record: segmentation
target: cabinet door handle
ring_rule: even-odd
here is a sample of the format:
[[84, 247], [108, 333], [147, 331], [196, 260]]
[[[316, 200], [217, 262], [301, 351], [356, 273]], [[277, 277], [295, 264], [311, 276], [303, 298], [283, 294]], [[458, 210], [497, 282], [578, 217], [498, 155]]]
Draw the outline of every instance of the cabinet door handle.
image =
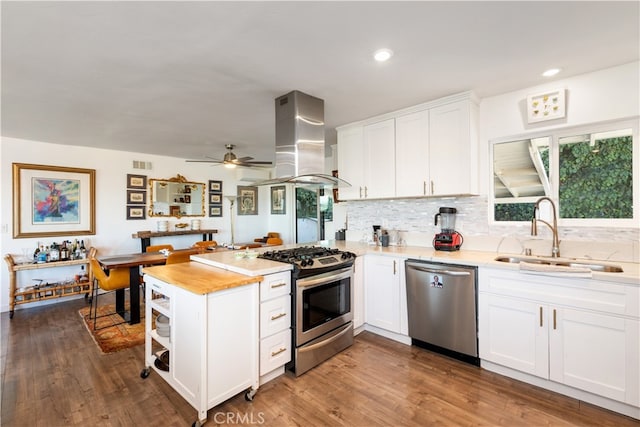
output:
[[396, 272], [396, 260], [394, 260], [393, 263], [393, 273], [395, 276]]
[[432, 179], [430, 183], [431, 189], [431, 193], [433, 196], [434, 192], [434, 182]]
[[368, 196], [368, 189], [366, 185], [364, 188], [365, 196], [366, 199]]
[[423, 195], [427, 195], [427, 185], [426, 181], [423, 181]]
[[271, 320], [276, 320], [282, 317], [286, 316], [286, 313], [281, 313], [273, 316], [271, 316]]
[[360, 185], [359, 190], [359, 198], [362, 198], [362, 188]]
[[286, 348], [280, 348], [280, 349], [274, 352], [271, 352], [271, 356], [273, 357], [278, 355], [284, 352], [285, 350], [286, 352]]
[[282, 283], [272, 284], [271, 287], [273, 289], [281, 287], [286, 286], [286, 283], [284, 282], [280, 282]]
[[557, 322], [556, 309], [553, 309], [553, 329], [556, 330], [557, 328]]
[[540, 327], [543, 327], [543, 308], [541, 305], [539, 308], [539, 317]]

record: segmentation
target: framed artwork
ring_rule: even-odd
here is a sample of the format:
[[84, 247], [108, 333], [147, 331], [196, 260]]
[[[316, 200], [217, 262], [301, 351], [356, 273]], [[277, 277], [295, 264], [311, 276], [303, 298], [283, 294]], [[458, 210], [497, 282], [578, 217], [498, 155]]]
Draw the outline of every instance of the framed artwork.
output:
[[222, 205], [217, 205], [219, 206], [209, 206], [209, 217], [222, 217]]
[[147, 181], [147, 177], [144, 175], [127, 174], [127, 188], [134, 189], [145, 189], [146, 187]]
[[528, 123], [534, 123], [542, 121], [551, 120], [565, 117], [566, 113], [565, 94], [565, 89], [559, 89], [542, 93], [529, 95], [527, 98], [527, 117]]
[[258, 187], [254, 186], [237, 186], [237, 203], [238, 215], [258, 215]]
[[191, 196], [189, 195], [185, 195], [184, 198], [184, 203], [191, 203]]
[[222, 204], [222, 194], [209, 194], [209, 203], [212, 204]]
[[142, 220], [146, 218], [145, 211], [145, 207], [137, 206], [128, 206], [126, 207], [127, 211], [126, 219], [129, 220]]
[[41, 165], [17, 163], [13, 163], [13, 238], [45, 237], [79, 235], [95, 235], [95, 169], [88, 169]]
[[222, 181], [214, 180], [209, 180], [209, 192], [216, 193], [222, 193]]
[[174, 216], [180, 218], [182, 215], [180, 208], [180, 206], [175, 205], [171, 205], [170, 208], [170, 216]]
[[286, 207], [285, 203], [286, 199], [286, 186], [272, 186], [271, 189], [271, 214], [286, 214]]
[[127, 190], [127, 205], [145, 205], [146, 203], [146, 190]]

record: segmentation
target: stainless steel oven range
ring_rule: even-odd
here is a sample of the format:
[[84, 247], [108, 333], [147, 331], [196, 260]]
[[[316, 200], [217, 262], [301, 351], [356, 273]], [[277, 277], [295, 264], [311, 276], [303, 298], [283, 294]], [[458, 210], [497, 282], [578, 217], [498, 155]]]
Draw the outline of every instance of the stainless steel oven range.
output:
[[292, 337], [294, 350], [292, 360], [286, 367], [298, 376], [353, 344], [353, 267], [355, 255], [349, 252], [324, 247], [306, 246], [289, 249], [265, 252], [258, 256], [262, 258], [293, 264], [292, 279]]

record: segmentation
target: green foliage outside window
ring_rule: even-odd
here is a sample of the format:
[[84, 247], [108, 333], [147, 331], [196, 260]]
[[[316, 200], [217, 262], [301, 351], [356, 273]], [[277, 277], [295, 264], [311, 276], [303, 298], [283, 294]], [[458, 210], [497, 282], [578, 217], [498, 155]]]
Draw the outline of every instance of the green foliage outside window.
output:
[[560, 165], [559, 174], [560, 178], [559, 199], [560, 218], [633, 218], [632, 201], [632, 136], [626, 136], [596, 141], [596, 145], [592, 146], [587, 142], [567, 144], [560, 144], [559, 151]]

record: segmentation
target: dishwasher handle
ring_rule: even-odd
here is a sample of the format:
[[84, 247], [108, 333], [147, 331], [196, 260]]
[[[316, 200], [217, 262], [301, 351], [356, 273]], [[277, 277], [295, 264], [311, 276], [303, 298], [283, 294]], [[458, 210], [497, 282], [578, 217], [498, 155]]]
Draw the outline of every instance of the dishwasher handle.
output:
[[461, 276], [469, 276], [471, 273], [467, 271], [445, 270], [434, 269], [430, 269], [425, 267], [421, 267], [414, 265], [410, 265], [406, 267], [409, 268], [424, 272], [436, 274], [440, 275]]

